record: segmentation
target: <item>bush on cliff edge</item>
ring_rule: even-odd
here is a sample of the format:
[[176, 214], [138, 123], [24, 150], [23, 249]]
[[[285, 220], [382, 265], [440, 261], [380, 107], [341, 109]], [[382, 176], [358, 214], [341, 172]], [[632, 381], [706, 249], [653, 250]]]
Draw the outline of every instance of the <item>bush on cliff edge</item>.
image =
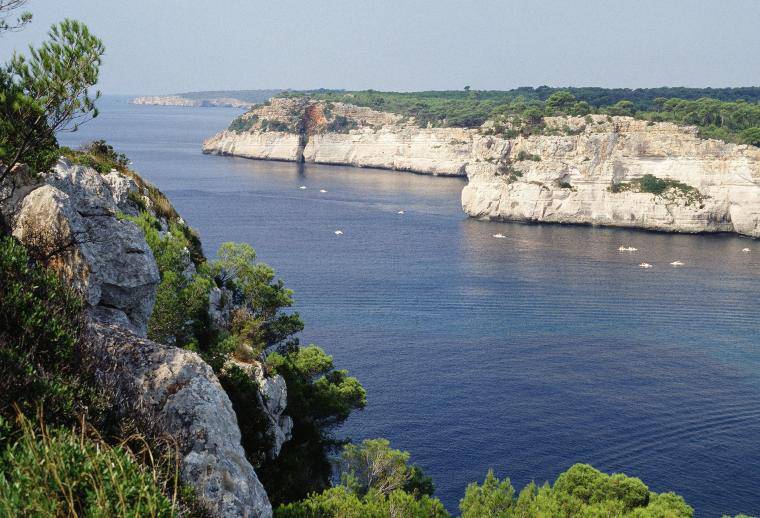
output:
[[52, 516], [127, 517], [143, 516], [157, 518], [169, 517], [177, 514], [176, 505], [161, 492], [156, 471], [139, 464], [129, 451], [117, 446], [113, 447], [84, 433], [63, 428], [48, 429], [43, 425], [35, 426], [21, 414], [17, 420], [21, 433], [19, 439], [0, 455], [0, 516]]
[[8, 421], [15, 417], [17, 409], [27, 414], [34, 414], [38, 406], [42, 407], [46, 422], [58, 425], [73, 425], [76, 415], [89, 414], [93, 419], [104, 407], [104, 396], [96, 392], [81, 349], [83, 326], [83, 303], [75, 293], [60, 282], [56, 275], [33, 263], [23, 246], [13, 236], [0, 237], [0, 415]]

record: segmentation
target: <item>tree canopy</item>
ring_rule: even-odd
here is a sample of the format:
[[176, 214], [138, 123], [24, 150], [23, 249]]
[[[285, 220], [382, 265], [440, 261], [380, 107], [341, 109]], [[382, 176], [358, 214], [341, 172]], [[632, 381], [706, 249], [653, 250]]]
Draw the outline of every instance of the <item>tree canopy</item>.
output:
[[567, 518], [579, 516], [614, 516], [634, 518], [690, 518], [694, 510], [679, 496], [674, 493], [653, 493], [640, 479], [622, 474], [607, 475], [586, 464], [576, 464], [558, 476], [553, 485], [547, 483], [540, 487], [532, 482], [522, 489], [517, 497], [509, 479], [499, 480], [490, 470], [482, 484], [473, 483], [468, 486], [459, 506], [462, 518], [479, 518], [483, 517], [506, 518], [550, 516], [560, 518]]

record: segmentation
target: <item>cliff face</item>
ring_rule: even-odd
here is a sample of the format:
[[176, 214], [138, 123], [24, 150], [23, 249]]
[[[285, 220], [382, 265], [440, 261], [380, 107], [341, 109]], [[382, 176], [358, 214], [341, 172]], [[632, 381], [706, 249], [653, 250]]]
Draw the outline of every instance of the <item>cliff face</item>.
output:
[[[629, 227], [678, 232], [734, 232], [760, 238], [760, 148], [698, 138], [695, 129], [666, 123], [652, 123], [631, 118], [594, 116], [591, 123], [579, 118], [548, 118], [548, 127], [565, 127], [568, 135], [534, 136], [507, 141], [493, 140], [501, 155], [494, 161], [476, 160], [467, 166], [469, 181], [462, 194], [462, 206], [468, 215], [482, 219], [590, 224]], [[647, 188], [645, 174], [660, 182], [659, 189]]]
[[203, 153], [241, 156], [246, 158], [297, 161], [402, 170], [423, 174], [464, 176], [466, 164], [471, 161], [474, 131], [456, 128], [421, 128], [397, 115], [341, 103], [311, 103], [302, 99], [275, 99], [268, 104], [256, 107], [243, 117], [249, 127], [244, 131], [224, 131], [204, 141]]
[[[203, 152], [247, 157], [394, 169], [434, 175], [467, 175], [469, 182], [462, 192], [462, 207], [467, 214], [478, 219], [607, 225], [677, 232], [733, 232], [760, 238], [760, 148], [698, 138], [696, 128], [636, 120], [629, 117], [547, 117], [542, 133], [526, 137], [506, 138], [494, 133], [487, 122], [482, 128], [422, 128], [400, 116], [341, 103], [277, 98], [244, 114], [238, 131], [223, 131], [204, 142]], [[651, 190], [651, 180], [658, 182]]]

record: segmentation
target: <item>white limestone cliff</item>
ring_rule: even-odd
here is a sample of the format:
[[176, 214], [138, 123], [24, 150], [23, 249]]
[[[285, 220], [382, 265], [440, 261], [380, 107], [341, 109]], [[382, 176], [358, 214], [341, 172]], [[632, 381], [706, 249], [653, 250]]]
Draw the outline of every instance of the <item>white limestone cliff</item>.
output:
[[[252, 124], [249, 131], [224, 131], [206, 140], [203, 145], [203, 152], [209, 154], [232, 155], [250, 158], [347, 165], [401, 170], [424, 174], [462, 176], [472, 153], [472, 130], [457, 128], [421, 128], [397, 115], [341, 103], [306, 103], [301, 99], [284, 99], [274, 98], [266, 105], [258, 106], [242, 117]], [[345, 127], [340, 126], [341, 117], [349, 123]]]
[[[732, 232], [760, 238], [760, 148], [699, 138], [697, 128], [600, 115], [584, 117], [546, 117], [544, 131], [526, 137], [506, 138], [494, 132], [488, 122], [479, 128], [420, 128], [412, 121], [396, 115], [341, 103], [277, 98], [244, 114], [236, 131], [226, 130], [203, 142], [203, 152], [260, 159], [272, 159], [400, 170], [424, 174], [467, 176], [469, 181], [462, 193], [462, 209], [473, 218], [492, 220], [565, 223], [616, 226], [675, 232]], [[639, 192], [637, 181], [648, 174], [674, 185], [662, 193]]]
[[[753, 237], [760, 237], [760, 148], [698, 138], [695, 128], [681, 127], [668, 123], [653, 123], [626, 117], [593, 116], [591, 123], [579, 118], [548, 118], [546, 124], [568, 126], [573, 134], [550, 136], [543, 135], [504, 141], [497, 138], [494, 143], [500, 150], [498, 159], [491, 162], [477, 159], [467, 166], [469, 182], [462, 192], [462, 207], [468, 215], [479, 219], [587, 224], [638, 228], [674, 232], [734, 232]], [[637, 191], [635, 183], [645, 175], [650, 175], [675, 185], [658, 194]]]

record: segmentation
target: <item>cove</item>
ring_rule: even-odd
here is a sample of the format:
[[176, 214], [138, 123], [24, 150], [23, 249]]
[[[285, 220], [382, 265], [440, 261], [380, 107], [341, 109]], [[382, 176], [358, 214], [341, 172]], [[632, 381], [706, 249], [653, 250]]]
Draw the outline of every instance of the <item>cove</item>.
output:
[[[467, 482], [482, 479], [489, 466], [519, 487], [533, 479], [541, 484], [576, 462], [587, 462], [604, 471], [620, 471], [643, 478], [654, 491], [675, 490], [703, 516], [760, 510], [759, 484], [760, 382], [757, 315], [760, 308], [760, 248], [754, 241], [726, 235], [688, 236], [584, 227], [487, 223], [467, 219], [458, 200], [465, 179], [427, 177], [388, 171], [256, 161], [200, 155], [200, 141], [227, 124], [236, 110], [130, 106], [118, 97], [104, 100], [101, 117], [60, 141], [72, 146], [101, 136], [132, 158], [134, 168], [164, 191], [191, 225], [199, 230], [209, 256], [224, 241], [249, 241], [295, 292], [296, 306], [306, 323], [303, 341], [319, 343], [366, 386], [369, 405], [338, 432], [359, 439], [384, 436], [403, 449], [435, 479], [438, 495], [453, 512]], [[617, 251], [620, 244], [638, 248], [634, 255]], [[647, 271], [637, 267], [641, 260], [655, 265]], [[668, 264], [677, 259], [686, 264], [677, 270]], [[741, 253], [743, 247], [757, 248], [756, 253]]]

